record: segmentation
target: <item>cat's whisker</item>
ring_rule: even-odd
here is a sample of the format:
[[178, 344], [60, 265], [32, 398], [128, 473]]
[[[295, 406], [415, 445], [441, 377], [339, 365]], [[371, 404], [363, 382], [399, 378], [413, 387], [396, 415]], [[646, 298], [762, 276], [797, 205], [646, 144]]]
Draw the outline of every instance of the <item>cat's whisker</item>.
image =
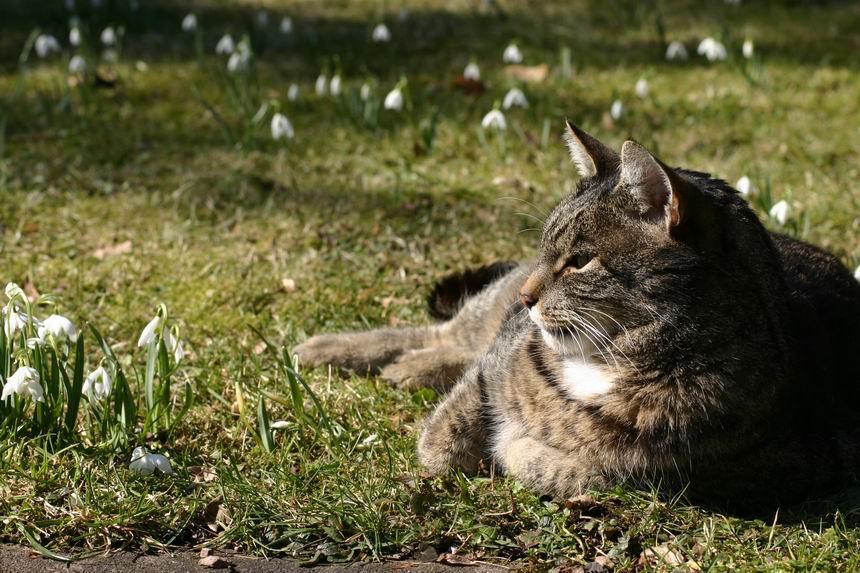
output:
[[513, 214], [518, 215], [530, 218], [536, 221], [542, 225], [544, 224], [544, 220], [543, 220], [536, 216], [529, 213], [527, 213], [518, 211]]
[[[617, 350], [624, 358], [627, 362], [636, 372], [641, 373], [630, 358], [609, 334], [608, 330], [601, 324], [599, 320], [595, 320], [596, 326], [599, 326], [603, 331], [603, 338]], [[622, 330], [625, 337], [629, 337], [629, 333], [627, 329], [611, 316], [605, 313], [600, 313], [605, 315], [615, 322]], [[584, 308], [580, 307], [579, 311], [587, 311]], [[590, 309], [596, 312], [602, 312], [595, 309]], [[588, 323], [592, 326], [595, 327], [595, 324]]]
[[[600, 336], [597, 341], [592, 337], [593, 331], [592, 333], [579, 317], [571, 317], [584, 328], [579, 328], [575, 329], [588, 339], [598, 352], [606, 363], [610, 363], [603, 351], [604, 348], [607, 350], [615, 363], [617, 368], [619, 367], [618, 363], [611, 351], [607, 346], [599, 344]], [[603, 349], [601, 349], [602, 345]]]
[[545, 212], [536, 205], [535, 204], [520, 197], [512, 196], [504, 196], [498, 198], [496, 202], [503, 200], [513, 200], [518, 201], [526, 205], [531, 207], [541, 215], [543, 216], [542, 224], [548, 216], [548, 213]]

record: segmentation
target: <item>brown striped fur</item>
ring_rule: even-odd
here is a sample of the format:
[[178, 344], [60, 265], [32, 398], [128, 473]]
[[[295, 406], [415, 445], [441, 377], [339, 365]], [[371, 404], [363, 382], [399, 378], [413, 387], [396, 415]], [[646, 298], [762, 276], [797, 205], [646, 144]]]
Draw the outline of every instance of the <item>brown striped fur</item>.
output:
[[576, 193], [564, 198], [545, 222], [537, 261], [516, 267], [470, 298], [450, 321], [429, 327], [317, 336], [296, 349], [305, 364], [331, 363], [362, 371], [375, 370], [396, 384], [453, 388], [428, 421], [418, 444], [418, 457], [429, 470], [441, 473], [454, 466], [470, 473], [489, 463], [544, 494], [567, 495], [628, 480], [652, 482], [735, 505], [756, 506], [801, 498], [843, 486], [860, 470], [860, 368], [852, 353], [860, 336], [860, 285], [834, 257], [815, 247], [766, 230], [740, 196], [725, 183], [698, 172], [668, 168], [634, 142], [626, 142], [620, 155], [570, 124], [567, 142], [582, 177]]

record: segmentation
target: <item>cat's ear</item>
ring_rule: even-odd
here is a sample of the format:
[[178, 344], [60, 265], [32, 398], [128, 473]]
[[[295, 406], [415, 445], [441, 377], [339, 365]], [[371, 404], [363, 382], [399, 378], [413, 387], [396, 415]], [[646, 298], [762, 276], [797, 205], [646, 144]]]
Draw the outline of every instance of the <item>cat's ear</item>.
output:
[[633, 194], [639, 205], [642, 216], [654, 222], [664, 222], [669, 230], [679, 225], [684, 218], [685, 208], [686, 185], [679, 175], [657, 159], [638, 143], [628, 140], [622, 145], [620, 183]]
[[597, 175], [604, 176], [616, 170], [620, 161], [618, 154], [613, 150], [596, 139], [569, 121], [566, 121], [567, 127], [564, 138], [572, 160], [582, 178], [589, 178]]

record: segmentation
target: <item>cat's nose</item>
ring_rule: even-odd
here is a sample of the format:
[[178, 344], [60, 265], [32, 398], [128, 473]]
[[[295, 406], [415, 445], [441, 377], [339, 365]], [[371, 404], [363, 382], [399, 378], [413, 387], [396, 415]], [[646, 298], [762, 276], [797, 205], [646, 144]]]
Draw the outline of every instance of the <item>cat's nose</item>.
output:
[[524, 289], [519, 292], [520, 300], [525, 307], [530, 309], [539, 301], [532, 291]]

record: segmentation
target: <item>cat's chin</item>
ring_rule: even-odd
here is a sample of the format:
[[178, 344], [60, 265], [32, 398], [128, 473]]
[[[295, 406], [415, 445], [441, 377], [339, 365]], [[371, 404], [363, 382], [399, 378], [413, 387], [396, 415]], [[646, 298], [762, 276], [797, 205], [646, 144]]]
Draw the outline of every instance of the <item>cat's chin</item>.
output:
[[586, 342], [576, 338], [573, 333], [563, 331], [559, 329], [554, 329], [545, 322], [539, 315], [535, 308], [529, 309], [529, 317], [538, 327], [545, 343], [551, 350], [560, 355], [566, 357], [586, 358], [585, 354], [589, 346]]

